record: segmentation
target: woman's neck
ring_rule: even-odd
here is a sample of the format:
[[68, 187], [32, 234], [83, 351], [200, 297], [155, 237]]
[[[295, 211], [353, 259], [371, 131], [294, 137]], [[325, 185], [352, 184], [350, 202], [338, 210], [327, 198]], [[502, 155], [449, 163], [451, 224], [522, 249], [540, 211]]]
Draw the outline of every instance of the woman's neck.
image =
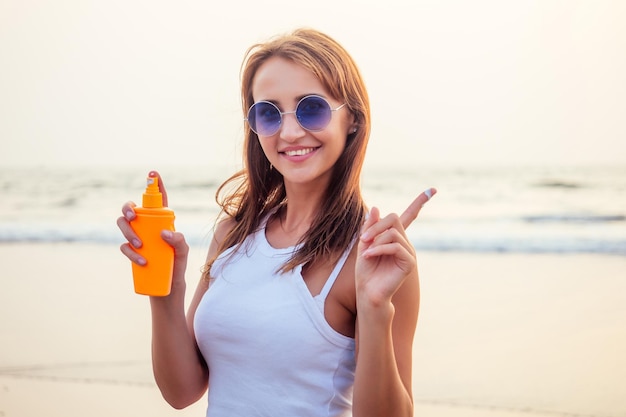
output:
[[281, 237], [280, 240], [296, 243], [307, 233], [317, 215], [320, 208], [323, 192], [319, 188], [309, 189], [304, 189], [298, 186], [294, 191], [294, 187], [286, 187], [286, 192], [287, 196], [286, 201], [277, 211], [275, 217], [278, 227], [273, 231]]

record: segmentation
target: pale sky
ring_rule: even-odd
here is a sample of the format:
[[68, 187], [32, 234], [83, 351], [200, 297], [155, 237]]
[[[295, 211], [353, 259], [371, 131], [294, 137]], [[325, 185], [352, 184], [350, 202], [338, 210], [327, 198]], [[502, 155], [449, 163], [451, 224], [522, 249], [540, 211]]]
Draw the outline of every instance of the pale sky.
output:
[[221, 164], [238, 162], [242, 138], [242, 117], [239, 104], [239, 68], [246, 48], [253, 43], [302, 25], [317, 28], [334, 37], [352, 53], [363, 73], [372, 101], [373, 127], [368, 160], [372, 163], [431, 165], [488, 164], [525, 165], [626, 164], [626, 1], [618, 0], [474, 0], [314, 0], [221, 1], [197, 0], [170, 1], [156, 0], [3, 0], [0, 4], [0, 166], [20, 164], [37, 165]]

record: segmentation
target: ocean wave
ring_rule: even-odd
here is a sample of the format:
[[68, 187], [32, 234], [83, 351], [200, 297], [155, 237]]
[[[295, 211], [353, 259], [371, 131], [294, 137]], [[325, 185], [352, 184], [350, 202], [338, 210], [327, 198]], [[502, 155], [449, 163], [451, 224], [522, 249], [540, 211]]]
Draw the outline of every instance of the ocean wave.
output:
[[[542, 238], [513, 236], [507, 237], [498, 236], [480, 237], [470, 235], [462, 237], [456, 236], [423, 236], [410, 238], [416, 250], [421, 251], [447, 252], [502, 253], [552, 254], [580, 254], [584, 253], [626, 256], [626, 238], [583, 238], [573, 239], [567, 236]], [[0, 227], [0, 244], [29, 243], [88, 243], [109, 245], [113, 244], [120, 245], [123, 241], [123, 237], [117, 228], [104, 229], [93, 227], [83, 227], [76, 229], [37, 226], [37, 228], [19, 227], [5, 227]], [[206, 246], [210, 240], [210, 233], [205, 228], [203, 232], [195, 232], [187, 230], [180, 230], [185, 234], [187, 242], [194, 246]], [[191, 226], [190, 230], [201, 230]]]
[[89, 243], [99, 243], [106, 244], [122, 242], [122, 237], [120, 231], [106, 231], [102, 229], [86, 228], [79, 230], [73, 230], [65, 228], [51, 227], [43, 227], [39, 226], [35, 228], [25, 227], [4, 227], [0, 228], [0, 243], [72, 243], [76, 242]]
[[561, 214], [548, 214], [544, 215], [534, 215], [521, 217], [523, 221], [529, 223], [609, 223], [626, 221], [626, 215], [617, 214], [611, 215], [589, 215], [581, 214], [583, 215]]
[[555, 180], [544, 180], [533, 184], [538, 187], [545, 188], [550, 188], [571, 189], [577, 189], [585, 187], [583, 184], [571, 181]]
[[598, 254], [626, 256], [626, 240], [611, 240], [591, 239], [569, 240], [564, 238], [560, 239], [489, 239], [468, 238], [464, 239], [450, 239], [426, 240], [422, 239], [413, 242], [415, 249], [423, 251], [451, 252], [488, 253], [514, 253], [537, 254]]

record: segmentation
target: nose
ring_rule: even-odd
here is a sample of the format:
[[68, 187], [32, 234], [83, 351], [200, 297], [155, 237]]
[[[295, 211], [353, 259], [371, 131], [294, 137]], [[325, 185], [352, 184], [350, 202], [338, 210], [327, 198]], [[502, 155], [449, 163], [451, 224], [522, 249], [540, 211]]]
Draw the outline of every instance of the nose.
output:
[[295, 111], [291, 112], [286, 112], [282, 113], [282, 121], [279, 133], [280, 133], [280, 138], [288, 142], [292, 142], [303, 136], [305, 134], [305, 130], [301, 127], [296, 117]]

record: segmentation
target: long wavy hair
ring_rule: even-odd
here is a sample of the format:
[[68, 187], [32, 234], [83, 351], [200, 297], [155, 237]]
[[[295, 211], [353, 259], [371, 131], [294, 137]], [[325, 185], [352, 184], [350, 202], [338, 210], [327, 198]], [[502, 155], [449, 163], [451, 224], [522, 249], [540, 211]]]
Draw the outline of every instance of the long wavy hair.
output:
[[[318, 260], [335, 262], [358, 234], [366, 212], [366, 208], [361, 194], [360, 180], [371, 124], [368, 94], [359, 70], [351, 57], [341, 45], [330, 37], [316, 30], [303, 28], [252, 46], [247, 51], [241, 69], [242, 109], [244, 116], [253, 103], [252, 86], [256, 72], [268, 59], [277, 56], [302, 66], [312, 72], [321, 82], [333, 99], [347, 103], [347, 107], [354, 117], [356, 132], [348, 135], [345, 149], [334, 166], [331, 179], [319, 209], [308, 232], [303, 235], [299, 243], [299, 248], [281, 268], [281, 272], [290, 271], [298, 265], [313, 264]], [[247, 236], [259, 229], [262, 220], [282, 205], [288, 203], [282, 175], [271, 166], [260, 145], [258, 137], [246, 122], [243, 159], [243, 169], [226, 180], [217, 190], [216, 199], [221, 209], [218, 221], [227, 218], [235, 219], [234, 226], [220, 243], [216, 256], [208, 260], [204, 269], [206, 278], [216, 258], [228, 248], [242, 244]]]

